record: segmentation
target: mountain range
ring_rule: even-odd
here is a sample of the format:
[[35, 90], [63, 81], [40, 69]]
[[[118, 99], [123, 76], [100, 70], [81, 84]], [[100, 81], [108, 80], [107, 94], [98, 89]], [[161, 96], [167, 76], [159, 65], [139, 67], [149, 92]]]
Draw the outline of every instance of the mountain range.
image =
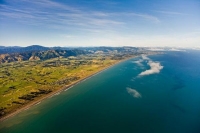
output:
[[129, 47], [72, 47], [46, 47], [38, 45], [33, 45], [31, 46], [26, 47], [12, 46], [13, 47], [0, 46], [0, 64], [4, 63], [8, 63], [18, 61], [38, 60], [45, 60], [53, 58], [57, 58], [73, 56], [82, 55], [92, 53], [96, 54], [107, 53], [114, 53], [112, 54], [119, 53], [124, 53], [128, 54], [140, 52], [142, 50], [143, 52], [143, 48]]
[[17, 53], [4, 54], [0, 54], [0, 64], [3, 63], [8, 63], [18, 61], [39, 60], [45, 60], [53, 58], [59, 58], [64, 57], [75, 56], [83, 54], [87, 54], [88, 52], [81, 50], [47, 50], [45, 51], [33, 51]]
[[25, 52], [32, 51], [42, 51], [49, 50], [52, 48], [45, 47], [38, 45], [33, 45], [31, 46], [24, 47], [14, 46], [8, 46], [10, 47], [4, 46], [0, 46], [0, 54], [4, 54], [15, 53]]

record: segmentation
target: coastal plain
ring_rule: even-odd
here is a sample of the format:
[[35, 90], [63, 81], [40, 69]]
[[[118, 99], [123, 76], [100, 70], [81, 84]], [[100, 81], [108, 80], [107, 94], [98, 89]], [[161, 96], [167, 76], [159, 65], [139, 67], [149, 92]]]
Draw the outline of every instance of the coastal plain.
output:
[[118, 62], [128, 58], [133, 57], [137, 55], [136, 53], [123, 55], [118, 53], [112, 54], [94, 53], [96, 54], [84, 54], [75, 56], [51, 58], [46, 60], [35, 60], [17, 61], [1, 63], [0, 66], [0, 118], [3, 120], [10, 115], [14, 115], [25, 107], [29, 108], [28, 107], [35, 104], [41, 100], [58, 92], [61, 90], [66, 89], [84, 79], [88, 77], [117, 63]]

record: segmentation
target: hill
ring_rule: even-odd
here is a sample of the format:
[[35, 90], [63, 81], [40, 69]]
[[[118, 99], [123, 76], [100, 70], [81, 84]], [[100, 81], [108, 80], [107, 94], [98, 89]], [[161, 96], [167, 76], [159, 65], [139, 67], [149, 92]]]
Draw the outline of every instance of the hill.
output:
[[8, 47], [4, 46], [0, 46], [0, 54], [4, 54], [17, 53], [24, 52], [37, 51], [41, 51], [50, 50], [50, 48], [41, 46], [39, 45], [34, 45], [26, 47], [11, 46]]
[[[18, 61], [36, 60], [45, 60], [53, 58], [59, 58], [64, 57], [75, 56], [88, 53], [88, 52], [81, 50], [47, 50], [45, 51], [38, 51], [26, 52], [18, 53], [4, 54], [0, 54], [0, 64], [2, 63], [6, 63]], [[32, 47], [28, 47], [33, 50], [35, 47], [34, 48]]]

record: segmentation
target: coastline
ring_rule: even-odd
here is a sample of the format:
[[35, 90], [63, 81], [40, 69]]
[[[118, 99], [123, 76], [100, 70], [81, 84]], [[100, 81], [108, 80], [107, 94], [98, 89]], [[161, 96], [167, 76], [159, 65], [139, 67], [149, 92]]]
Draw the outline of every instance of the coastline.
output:
[[42, 98], [39, 98], [36, 100], [29, 103], [23, 107], [20, 108], [14, 111], [9, 114], [4, 116], [5, 117], [0, 118], [0, 122], [1, 122], [18, 114], [21, 112], [26, 110], [32, 107], [32, 106], [40, 104], [42, 101], [48, 98], [52, 97], [57, 94], [61, 93], [62, 91], [66, 91], [73, 87], [73, 86], [78, 84], [102, 72], [120, 63], [127, 60], [138, 57], [139, 56], [131, 56], [133, 57], [129, 57], [122, 60], [120, 60], [111, 65], [107, 66], [104, 68], [96, 72], [92, 73], [92, 74], [87, 76], [72, 83], [68, 85], [66, 85], [63, 87], [51, 93], [41, 97]]

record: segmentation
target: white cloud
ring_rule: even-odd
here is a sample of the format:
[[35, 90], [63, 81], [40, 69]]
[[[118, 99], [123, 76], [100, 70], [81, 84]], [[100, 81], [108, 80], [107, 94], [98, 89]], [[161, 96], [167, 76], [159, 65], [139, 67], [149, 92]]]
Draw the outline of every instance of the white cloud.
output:
[[164, 14], [173, 15], [188, 15], [190, 14], [181, 13], [181, 12], [167, 11], [154, 11], [156, 12]]
[[147, 21], [156, 23], [160, 23], [160, 20], [155, 16], [149, 14], [145, 14], [132, 12], [123, 12], [121, 13], [112, 13], [112, 15], [129, 16], [127, 17], [136, 17], [141, 18]]
[[143, 66], [142, 62], [144, 61], [142, 59], [138, 59], [140, 60], [134, 61], [132, 62], [135, 63], [140, 66]]
[[[43, 22], [38, 25], [54, 28], [56, 25], [56, 29], [60, 28], [61, 29], [72, 26], [90, 28], [97, 27], [95, 28], [109, 27], [117, 25], [118, 26], [123, 24], [123, 22], [121, 22], [115, 19], [108, 18], [108, 13], [104, 12], [90, 11], [92, 12], [86, 11], [82, 9], [64, 4], [62, 4], [48, 0], [31, 1], [27, 0], [19, 1], [14, 0], [12, 1], [8, 0], [9, 5], [6, 5], [0, 4], [0, 14], [1, 18], [12, 18], [19, 22], [23, 21], [25, 24], [29, 24], [30, 26], [30, 21], [36, 24], [38, 24], [38, 22]], [[25, 8], [20, 5], [26, 5], [26, 7]], [[34, 9], [37, 8], [37, 10]]]
[[146, 55], [142, 55], [142, 59], [145, 60], [149, 60], [151, 59], [146, 56]]
[[145, 55], [143, 54], [141, 57], [143, 58], [136, 61], [133, 61], [133, 63], [135, 63], [140, 66], [143, 66], [142, 62], [145, 60], [150, 60], [150, 58], [149, 58]]
[[127, 92], [135, 98], [141, 98], [142, 97], [140, 93], [136, 90], [135, 89], [127, 88]]
[[140, 73], [139, 76], [143, 76], [153, 74], [159, 73], [162, 68], [163, 70], [163, 66], [158, 62], [154, 62], [150, 60], [149, 59], [148, 64], [150, 67], [150, 69], [148, 70], [146, 70]]
[[[163, 26], [168, 23], [159, 16], [165, 14], [180, 15], [185, 15], [181, 12], [167, 11], [157, 11], [152, 13], [148, 12], [134, 12], [134, 10], [112, 11], [106, 10], [90, 9], [90, 6], [83, 6], [66, 4], [51, 0], [5, 0], [7, 4], [0, 4], [0, 19], [2, 27], [6, 27], [7, 23], [4, 23], [8, 20], [12, 20], [16, 24], [21, 23], [24, 25], [28, 25], [33, 26], [34, 30], [29, 33], [33, 34], [41, 30], [43, 35], [49, 31], [45, 29], [49, 29], [56, 31], [47, 33], [55, 34], [54, 38], [50, 41], [49, 39], [36, 39], [32, 37], [34, 36], [29, 37], [24, 30], [20, 30], [21, 34], [25, 34], [27, 35], [26, 40], [24, 36], [17, 37], [14, 39], [14, 34], [8, 34], [13, 36], [13, 40], [8, 40], [6, 35], [3, 31], [1, 36], [0, 34], [1, 45], [15, 45], [22, 46], [20, 45], [40, 44], [48, 46], [51, 44], [53, 46], [58, 45], [67, 46], [65, 45], [76, 46], [125, 46], [145, 47], [158, 46], [181, 46], [185, 47], [190, 46], [199, 46], [200, 42], [200, 34], [198, 25], [195, 28], [197, 21], [192, 21], [194, 26], [186, 29], [190, 29], [186, 33], [185, 25], [182, 27], [175, 25], [175, 27], [171, 27], [175, 24], [171, 23], [167, 29], [167, 25], [162, 30]], [[63, 37], [61, 38], [57, 36], [57, 32], [60, 32], [60, 34], [70, 34], [71, 36], [75, 36], [79, 39], [73, 39], [69, 40], [70, 36]], [[111, 4], [116, 6], [120, 6], [120, 2], [112, 2], [98, 1], [97, 3], [102, 4], [100, 3]], [[44, 29], [40, 29], [44, 27]], [[21, 41], [14, 41], [19, 40]]]
[[[36, 24], [41, 25], [47, 27], [58, 29], [58, 28], [63, 29], [67, 27], [78, 27], [78, 29], [90, 28], [101, 29], [102, 29], [102, 31], [106, 29], [115, 29], [120, 27], [118, 26], [123, 26], [127, 24], [127, 22], [122, 20], [118, 21], [120, 20], [117, 18], [124, 17], [133, 18], [137, 17], [153, 22], [159, 22], [159, 19], [157, 17], [147, 14], [121, 12], [111, 12], [113, 13], [108, 12], [95, 10], [91, 11], [87, 11], [86, 9], [79, 7], [72, 6], [65, 4], [63, 4], [49, 0], [36, 0], [38, 1], [23, 0], [19, 1], [15, 0], [7, 0], [8, 5], [6, 5], [0, 4], [0, 17], [4, 19], [9, 18], [15, 19], [15, 21], [20, 22], [24, 21], [24, 24], [26, 24], [30, 25], [30, 21], [36, 25]], [[24, 9], [24, 5], [26, 6]], [[43, 23], [38, 23], [41, 22]]]
[[[155, 62], [153, 61], [145, 55], [142, 55], [142, 62], [144, 60], [148, 60], [148, 64], [150, 67], [150, 69], [144, 71], [139, 74], [138, 76], [143, 76], [153, 74], [159, 73], [162, 68], [163, 70], [163, 66], [158, 62]], [[137, 62], [140, 63], [140, 61]]]
[[153, 22], [158, 23], [161, 21], [156, 17], [151, 15], [146, 14], [142, 14], [132, 13], [133, 17], [134, 16], [140, 17]]
[[170, 51], [186, 51], [184, 50], [175, 48], [171, 48], [171, 49], [168, 50]]
[[159, 35], [147, 35], [149, 36], [135, 35], [119, 36], [114, 36], [110, 37], [113, 41], [113, 45], [114, 47], [117, 43], [118, 46], [123, 46], [125, 43], [126, 45], [127, 46], [150, 47], [156, 47], [154, 46], [161, 47], [175, 47], [173, 46], [180, 47], [186, 47], [199, 46], [200, 42], [200, 35], [199, 33], [186, 35], [186, 34], [183, 33], [183, 34]]
[[67, 34], [62, 34], [61, 37], [68, 38], [74, 38], [75, 36]]

